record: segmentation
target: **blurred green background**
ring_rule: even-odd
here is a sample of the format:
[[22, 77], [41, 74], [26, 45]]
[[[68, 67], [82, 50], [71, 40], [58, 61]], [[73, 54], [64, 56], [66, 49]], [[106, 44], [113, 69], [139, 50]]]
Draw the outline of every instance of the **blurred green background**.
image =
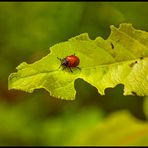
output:
[[42, 89], [36, 90], [31, 94], [15, 90], [8, 91], [8, 78], [9, 74], [16, 71], [15, 67], [24, 61], [31, 63], [40, 59], [49, 53], [49, 47], [57, 43], [65, 41], [74, 36], [87, 32], [92, 40], [101, 35], [105, 40], [109, 36], [110, 32], [109, 26], [114, 25], [119, 28], [119, 24], [123, 22], [132, 23], [135, 28], [148, 31], [147, 19], [148, 13], [148, 2], [0, 2], [0, 145], [148, 145], [148, 126], [146, 114], [148, 105], [144, 103], [148, 98], [133, 96], [122, 96], [124, 85], [119, 85], [111, 89], [106, 89], [106, 96], [101, 96], [98, 94], [97, 89], [80, 79], [75, 81], [75, 87], [77, 91], [76, 98], [74, 101], [66, 101], [51, 97], [49, 93]]

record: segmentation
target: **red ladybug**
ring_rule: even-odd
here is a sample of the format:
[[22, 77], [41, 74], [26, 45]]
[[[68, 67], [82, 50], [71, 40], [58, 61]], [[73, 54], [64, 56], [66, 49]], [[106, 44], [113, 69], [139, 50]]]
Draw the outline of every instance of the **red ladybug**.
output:
[[63, 71], [65, 68], [69, 68], [72, 73], [72, 69], [70, 68], [76, 68], [80, 69], [81, 68], [77, 67], [79, 65], [80, 61], [80, 59], [76, 56], [74, 55], [76, 54], [72, 55], [66, 57], [62, 59], [61, 59], [57, 57], [61, 62], [61, 64], [59, 68], [62, 66], [63, 66]]

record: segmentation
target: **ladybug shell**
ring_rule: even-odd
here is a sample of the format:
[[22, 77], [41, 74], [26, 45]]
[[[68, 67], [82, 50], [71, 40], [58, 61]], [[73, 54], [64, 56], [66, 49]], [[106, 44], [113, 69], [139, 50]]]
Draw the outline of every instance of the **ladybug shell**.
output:
[[67, 66], [70, 67], [75, 67], [79, 65], [80, 61], [78, 57], [74, 55], [71, 55], [66, 57], [66, 62], [67, 60], [68, 64]]

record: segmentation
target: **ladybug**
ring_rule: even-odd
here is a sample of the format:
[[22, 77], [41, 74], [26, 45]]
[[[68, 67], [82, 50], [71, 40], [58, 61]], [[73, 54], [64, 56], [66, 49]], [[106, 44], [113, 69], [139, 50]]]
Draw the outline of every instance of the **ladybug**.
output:
[[63, 66], [63, 71], [65, 68], [69, 68], [71, 72], [73, 72], [71, 68], [78, 68], [80, 70], [82, 70], [78, 67], [77, 66], [79, 65], [80, 61], [80, 59], [76, 56], [75, 55], [75, 54], [68, 56], [62, 59], [61, 59], [57, 57], [61, 62], [61, 64], [59, 68], [62, 66]]

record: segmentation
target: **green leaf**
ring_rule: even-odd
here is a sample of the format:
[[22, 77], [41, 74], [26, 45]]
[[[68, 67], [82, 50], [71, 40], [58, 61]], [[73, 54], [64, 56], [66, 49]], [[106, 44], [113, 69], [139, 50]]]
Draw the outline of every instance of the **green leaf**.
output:
[[[98, 37], [94, 40], [90, 39], [87, 33], [82, 34], [78, 36], [72, 38], [65, 42], [60, 43], [55, 45], [50, 48], [51, 53], [50, 53], [42, 59], [31, 64], [28, 64], [24, 62], [20, 64], [17, 68], [18, 71], [16, 73], [12, 73], [9, 77], [9, 89], [17, 89], [32, 93], [34, 89], [43, 88], [50, 92], [51, 95], [61, 99], [74, 100], [76, 92], [74, 87], [74, 83], [77, 78], [80, 78], [84, 80], [97, 88], [99, 93], [104, 96], [104, 90], [109, 87], [114, 87], [118, 84], [124, 84], [124, 95], [136, 95], [143, 96], [148, 95], [148, 33], [144, 31], [134, 29], [131, 24], [122, 23], [119, 28], [111, 26], [111, 33], [107, 40], [100, 37]], [[80, 58], [80, 62], [79, 67], [82, 69], [73, 68], [73, 73], [68, 69], [63, 70], [59, 68], [60, 62], [56, 57], [63, 58], [74, 53]]]

